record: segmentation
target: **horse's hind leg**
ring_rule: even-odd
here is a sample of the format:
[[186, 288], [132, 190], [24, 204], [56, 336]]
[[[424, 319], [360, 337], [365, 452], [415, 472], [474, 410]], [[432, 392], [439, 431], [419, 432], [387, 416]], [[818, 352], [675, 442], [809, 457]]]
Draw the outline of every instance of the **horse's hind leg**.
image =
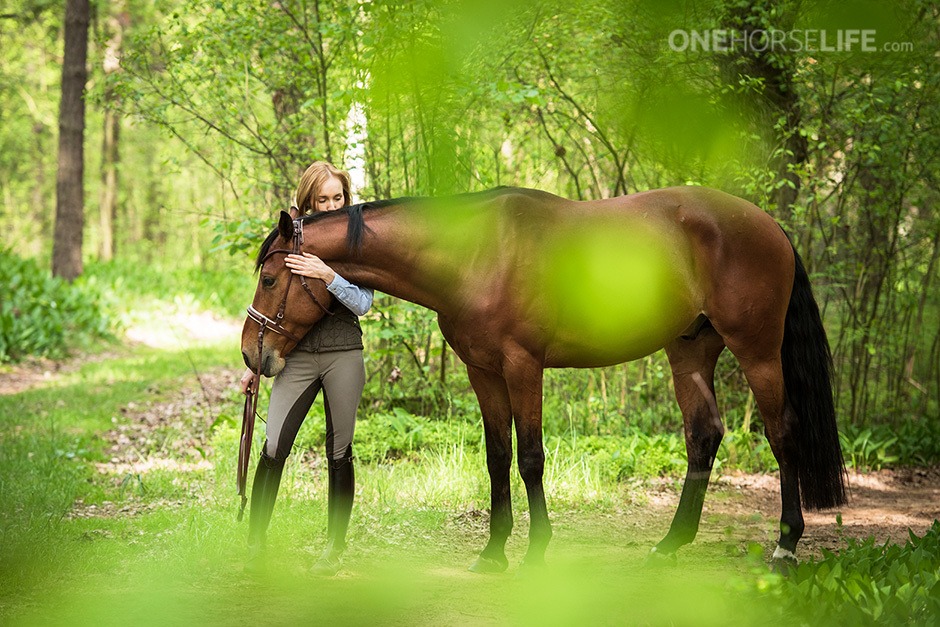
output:
[[799, 473], [798, 420], [786, 400], [782, 364], [779, 356], [762, 359], [738, 357], [754, 396], [765, 426], [765, 432], [773, 453], [778, 463], [780, 475], [782, 509], [780, 521], [780, 537], [772, 559], [776, 566], [796, 561], [795, 551], [804, 529], [800, 498]]
[[688, 469], [677, 510], [667, 536], [652, 549], [651, 559], [666, 555], [672, 555], [680, 546], [690, 543], [696, 536], [701, 516], [704, 499], [713, 463], [724, 432], [714, 395], [714, 373], [717, 360], [724, 347], [723, 339], [709, 326], [702, 329], [694, 339], [678, 338], [665, 348], [673, 373], [676, 397], [682, 413], [688, 460]]

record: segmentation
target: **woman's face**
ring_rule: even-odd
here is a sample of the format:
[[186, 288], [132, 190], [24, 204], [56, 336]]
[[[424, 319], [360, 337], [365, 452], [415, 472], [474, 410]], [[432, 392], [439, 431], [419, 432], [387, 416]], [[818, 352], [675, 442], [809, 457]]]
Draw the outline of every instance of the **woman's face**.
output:
[[344, 206], [345, 201], [342, 181], [336, 177], [331, 177], [321, 187], [315, 199], [314, 208], [317, 211], [329, 211], [338, 209]]

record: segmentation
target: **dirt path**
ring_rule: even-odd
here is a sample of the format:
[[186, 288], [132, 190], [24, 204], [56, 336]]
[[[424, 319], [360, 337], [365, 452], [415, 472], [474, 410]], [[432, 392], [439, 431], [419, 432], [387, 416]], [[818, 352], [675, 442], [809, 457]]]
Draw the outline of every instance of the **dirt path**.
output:
[[[902, 544], [909, 538], [909, 529], [922, 536], [940, 516], [940, 468], [888, 469], [867, 473], [849, 472], [849, 503], [837, 511], [804, 512], [806, 530], [800, 545], [801, 555], [818, 554], [820, 549], [834, 550], [843, 546], [847, 538], [862, 539], [871, 536], [880, 544], [890, 541]], [[756, 526], [764, 526], [769, 536], [776, 538], [776, 526], [780, 511], [779, 480], [777, 474], [755, 475], [736, 473], [718, 478], [711, 498], [706, 500], [705, 516], [728, 517], [738, 521], [749, 521]]]
[[69, 365], [46, 359], [34, 359], [20, 364], [0, 366], [0, 395], [8, 395], [17, 394], [36, 387], [40, 387], [52, 383], [55, 377], [59, 375], [63, 368], [69, 368]]
[[[227, 320], [207, 312], [190, 313], [177, 311], [169, 308], [158, 317], [142, 318], [125, 329], [125, 341], [128, 346], [140, 345], [168, 349], [184, 347], [194, 342], [217, 340], [221, 338], [237, 338], [242, 326], [237, 321]], [[106, 360], [115, 356], [111, 351], [90, 355], [83, 355], [61, 361], [39, 358], [29, 359], [20, 364], [0, 365], [0, 395], [11, 395], [53, 383], [57, 376], [74, 371], [86, 363]]]

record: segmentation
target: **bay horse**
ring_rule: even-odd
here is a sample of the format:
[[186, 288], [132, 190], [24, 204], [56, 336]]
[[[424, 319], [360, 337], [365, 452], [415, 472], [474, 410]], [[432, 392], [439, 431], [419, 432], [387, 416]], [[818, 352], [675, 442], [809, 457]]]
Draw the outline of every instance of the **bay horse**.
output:
[[[673, 560], [677, 549], [695, 539], [711, 471], [724, 431], [714, 394], [714, 371], [719, 354], [727, 347], [739, 362], [763, 419], [765, 432], [779, 466], [781, 497], [780, 536], [771, 560], [776, 567], [791, 564], [804, 529], [801, 504], [810, 509], [830, 508], [846, 503], [845, 472], [833, 407], [831, 351], [804, 265], [783, 229], [766, 213], [750, 202], [716, 190], [688, 185], [593, 201], [573, 201], [537, 190], [505, 188], [441, 199], [399, 199], [366, 203], [302, 218], [303, 250], [319, 256], [346, 279], [435, 310], [444, 337], [465, 365], [482, 413], [491, 495], [489, 540], [470, 569], [476, 572], [501, 572], [509, 566], [504, 547], [513, 525], [510, 496], [511, 432], [516, 429], [519, 471], [526, 489], [530, 514], [529, 542], [522, 566], [540, 566], [552, 534], [543, 487], [542, 397], [544, 368], [608, 366], [643, 357], [664, 347], [671, 367], [676, 397], [682, 416], [689, 465], [675, 516], [666, 536], [651, 550], [651, 561]], [[324, 313], [296, 288], [288, 295], [289, 274], [281, 256], [268, 254], [272, 248], [286, 249], [293, 236], [293, 221], [283, 211], [277, 226], [258, 252], [259, 284], [251, 307], [272, 314], [283, 299], [288, 303], [282, 324], [299, 337]], [[246, 364], [268, 376], [277, 375], [295, 342], [283, 334], [258, 341], [259, 322], [249, 317], [243, 330], [242, 349]]]

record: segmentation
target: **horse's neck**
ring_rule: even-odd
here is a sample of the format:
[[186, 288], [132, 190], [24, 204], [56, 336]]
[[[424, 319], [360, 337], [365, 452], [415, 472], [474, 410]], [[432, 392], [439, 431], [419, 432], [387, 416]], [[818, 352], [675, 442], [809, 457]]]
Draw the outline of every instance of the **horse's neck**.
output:
[[445, 305], [446, 294], [437, 289], [430, 289], [421, 267], [421, 255], [429, 253], [412, 237], [408, 237], [408, 228], [397, 222], [385, 212], [369, 215], [366, 223], [368, 227], [360, 251], [349, 251], [346, 242], [346, 221], [331, 223], [327, 232], [317, 234], [317, 241], [324, 243], [320, 254], [332, 269], [353, 284], [374, 289], [421, 305], [439, 312]]

